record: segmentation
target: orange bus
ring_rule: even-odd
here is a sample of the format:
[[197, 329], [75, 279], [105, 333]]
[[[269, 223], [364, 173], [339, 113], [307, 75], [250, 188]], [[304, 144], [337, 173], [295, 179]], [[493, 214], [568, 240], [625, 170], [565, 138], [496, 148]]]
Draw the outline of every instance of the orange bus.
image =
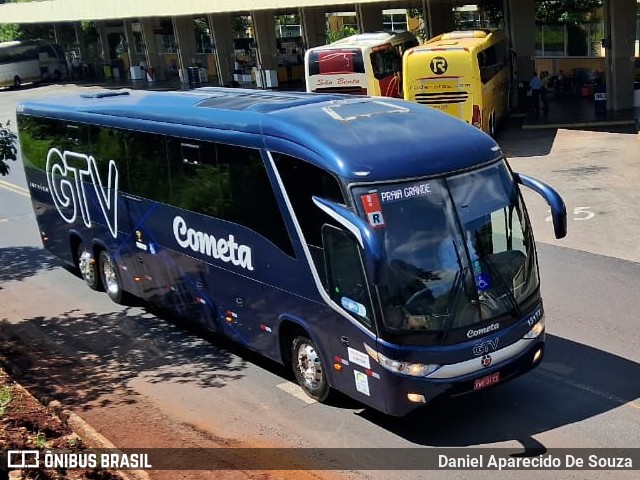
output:
[[510, 49], [507, 38], [501, 30], [478, 29], [465, 31], [455, 31], [436, 36], [423, 44], [407, 51], [403, 57], [403, 85], [404, 99], [433, 107], [464, 120], [488, 133], [493, 135], [499, 122], [508, 114], [510, 93], [513, 85], [514, 52]]
[[341, 39], [331, 44], [308, 49], [305, 55], [306, 91], [317, 93], [343, 93], [402, 98], [402, 88], [401, 73], [403, 52], [410, 48], [418, 45], [417, 37], [409, 32], [378, 32], [358, 34]]

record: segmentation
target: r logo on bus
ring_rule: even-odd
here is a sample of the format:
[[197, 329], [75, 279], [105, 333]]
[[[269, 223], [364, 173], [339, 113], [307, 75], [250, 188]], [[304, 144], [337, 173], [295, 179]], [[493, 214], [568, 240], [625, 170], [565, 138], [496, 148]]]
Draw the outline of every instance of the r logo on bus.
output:
[[437, 75], [445, 74], [448, 68], [448, 64], [445, 58], [439, 56], [433, 58], [430, 63], [430, 68], [433, 73]]

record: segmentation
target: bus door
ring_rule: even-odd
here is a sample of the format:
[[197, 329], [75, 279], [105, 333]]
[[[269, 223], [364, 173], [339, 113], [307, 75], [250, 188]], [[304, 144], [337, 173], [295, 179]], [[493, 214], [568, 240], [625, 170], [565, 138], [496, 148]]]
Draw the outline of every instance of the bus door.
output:
[[471, 58], [468, 51], [462, 48], [432, 49], [418, 47], [404, 56], [403, 65], [404, 99], [435, 108], [470, 123], [479, 121], [480, 108], [475, 93], [480, 80], [473, 74], [475, 62]]
[[376, 348], [377, 340], [375, 330], [373, 302], [365, 271], [362, 250], [354, 236], [342, 229], [326, 225], [323, 229], [323, 236], [327, 274], [328, 290], [331, 299], [343, 308], [345, 312], [351, 319], [343, 318], [338, 322], [334, 336], [334, 364], [338, 364], [340, 369], [334, 376], [335, 387], [347, 394], [377, 408], [384, 408], [384, 394], [382, 387], [380, 365], [375, 363], [368, 353], [365, 346]]

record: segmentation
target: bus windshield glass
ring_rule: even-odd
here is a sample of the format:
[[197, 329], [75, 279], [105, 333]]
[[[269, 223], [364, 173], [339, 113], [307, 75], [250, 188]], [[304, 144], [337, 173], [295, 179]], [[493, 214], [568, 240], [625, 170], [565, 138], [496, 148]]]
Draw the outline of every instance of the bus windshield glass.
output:
[[448, 177], [353, 188], [358, 208], [383, 241], [386, 256], [381, 269], [378, 290], [385, 330], [392, 334], [431, 333], [445, 342], [448, 334], [486, 321], [501, 321], [503, 325], [521, 318], [523, 306], [538, 290], [539, 282], [532, 235], [521, 198], [506, 164], [502, 161], [480, 169]]

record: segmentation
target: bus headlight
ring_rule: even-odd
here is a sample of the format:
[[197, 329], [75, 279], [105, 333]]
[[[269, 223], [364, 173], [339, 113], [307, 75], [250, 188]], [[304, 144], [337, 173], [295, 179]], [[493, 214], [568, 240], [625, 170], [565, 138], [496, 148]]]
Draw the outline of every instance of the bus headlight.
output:
[[537, 337], [541, 334], [543, 333], [545, 326], [545, 321], [543, 316], [535, 325], [534, 323], [533, 327], [521, 338], [526, 339], [533, 339]]
[[424, 377], [429, 375], [439, 369], [440, 365], [431, 364], [409, 363], [390, 359], [375, 350], [366, 344], [364, 344], [366, 350], [369, 356], [379, 363], [384, 368], [392, 372], [414, 377]]

